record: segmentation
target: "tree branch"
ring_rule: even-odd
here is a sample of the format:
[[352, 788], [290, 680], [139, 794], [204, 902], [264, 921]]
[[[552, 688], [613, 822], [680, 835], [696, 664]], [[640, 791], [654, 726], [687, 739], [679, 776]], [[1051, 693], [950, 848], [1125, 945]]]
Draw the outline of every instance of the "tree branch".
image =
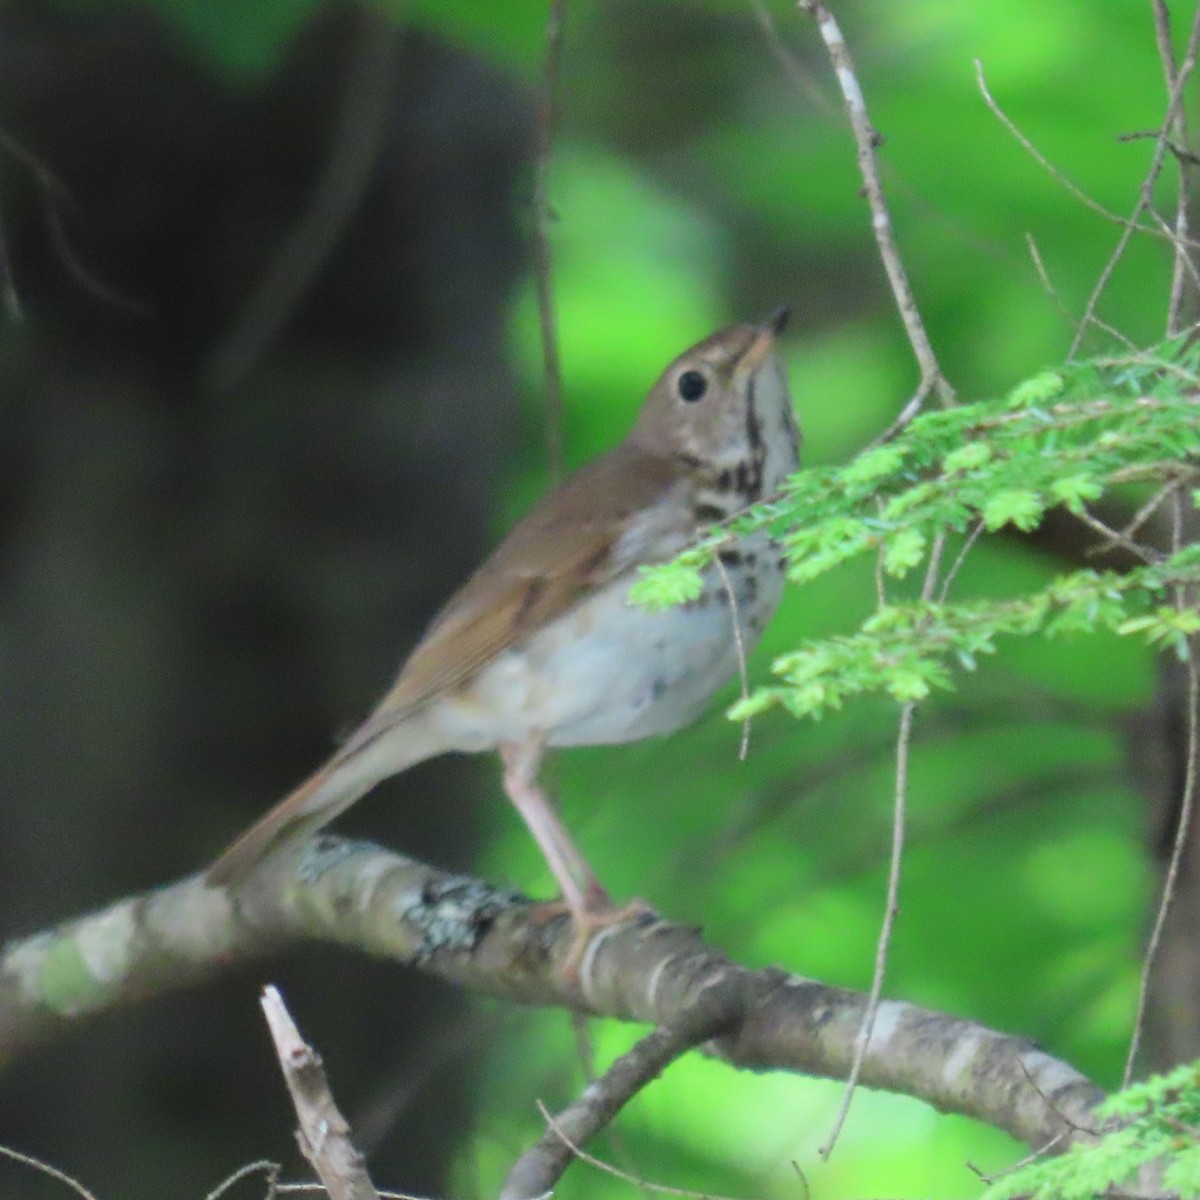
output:
[[[0, 955], [0, 1066], [96, 1013], [195, 983], [303, 940], [327, 940], [412, 966], [461, 986], [535, 1005], [562, 1007], [683, 1030], [711, 1028], [724, 1030], [706, 1049], [735, 1066], [845, 1079], [866, 1005], [865, 996], [775, 969], [753, 970], [733, 963], [692, 929], [647, 917], [605, 928], [589, 944], [574, 982], [561, 970], [574, 938], [566, 917], [549, 917], [523, 897], [360, 843], [323, 837], [267, 863], [235, 894], [209, 889], [196, 875], [10, 944]], [[1065, 1131], [1069, 1142], [1103, 1094], [1081, 1074], [1022, 1040], [898, 1000], [881, 1003], [862, 1067], [861, 1084], [918, 1097], [940, 1109], [981, 1119], [1032, 1146], [1044, 1145]]]
[[277, 988], [269, 984], [263, 991], [260, 1001], [299, 1123], [296, 1133], [298, 1145], [320, 1180], [331, 1200], [381, 1200], [366, 1170], [363, 1158], [350, 1139], [350, 1128], [337, 1106], [328, 1083], [320, 1056], [301, 1036]]
[[621, 1056], [602, 1077], [589, 1084], [575, 1101], [549, 1122], [550, 1128], [510, 1169], [500, 1194], [500, 1200], [534, 1200], [551, 1192], [577, 1153], [577, 1148], [610, 1123], [627, 1102], [685, 1052], [714, 1035], [732, 1014], [707, 1013], [681, 1028], [659, 1027], [638, 1042], [631, 1051]]
[[945, 407], [954, 403], [955, 393], [942, 371], [925, 328], [896, 240], [879, 173], [877, 149], [882, 140], [871, 123], [862, 89], [855, 73], [848, 47], [837, 22], [827, 5], [819, 0], [799, 0], [798, 8], [815, 18], [841, 89], [857, 150], [857, 160], [872, 218], [872, 227], [896, 305], [921, 373], [921, 380], [915, 395], [902, 415], [906, 423], [914, 416], [931, 390]]

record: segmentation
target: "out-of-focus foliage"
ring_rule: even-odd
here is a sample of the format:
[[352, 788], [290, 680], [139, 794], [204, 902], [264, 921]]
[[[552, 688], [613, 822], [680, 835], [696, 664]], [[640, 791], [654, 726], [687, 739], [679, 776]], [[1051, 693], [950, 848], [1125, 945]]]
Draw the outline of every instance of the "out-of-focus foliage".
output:
[[[683, 603], [700, 595], [703, 571], [731, 533], [766, 528], [774, 534], [787, 555], [789, 579], [802, 585], [862, 555], [876, 555], [883, 577], [904, 578], [931, 555], [938, 540], [959, 535], [958, 562], [971, 549], [975, 536], [1011, 525], [1026, 533], [1037, 528], [1048, 510], [1060, 506], [1080, 517], [1116, 485], [1139, 481], [1179, 487], [1199, 476], [1200, 410], [1191, 350], [1174, 345], [1157, 354], [1069, 366], [1028, 380], [1002, 401], [967, 404], [918, 417], [897, 437], [868, 449], [841, 468], [813, 468], [797, 473], [780, 499], [758, 505], [667, 565], [644, 568], [630, 598], [653, 609]], [[1200, 578], [1200, 554], [1186, 546], [1167, 561], [1121, 573], [1077, 570], [1026, 596], [952, 604], [930, 597], [910, 604], [884, 604], [854, 633], [815, 640], [777, 658], [771, 668], [785, 683], [755, 689], [730, 710], [734, 720], [757, 716], [777, 704], [798, 716], [821, 716], [853, 696], [881, 690], [900, 702], [922, 700], [935, 688], [951, 688], [950, 664], [973, 670], [980, 655], [995, 653], [998, 636], [1053, 636], [1111, 631], [1122, 636], [1136, 634], [1185, 658], [1188, 638], [1200, 630], [1200, 612], [1167, 604], [1173, 591]], [[947, 594], [953, 575], [947, 572], [941, 590]]]
[[1117, 1125], [1092, 1145], [1082, 1145], [1061, 1156], [1031, 1163], [1000, 1178], [987, 1190], [987, 1200], [1005, 1200], [1017, 1196], [1029, 1196], [1033, 1200], [1083, 1200], [1138, 1185], [1137, 1172], [1144, 1168], [1160, 1169], [1162, 1188], [1187, 1200], [1200, 1193], [1200, 1066], [1191, 1062], [1164, 1076], [1154, 1076], [1113, 1095], [1096, 1113], [1097, 1129]]
[[[578, 463], [618, 440], [663, 363], [713, 327], [792, 301], [796, 317], [783, 346], [806, 440], [809, 498], [845, 482], [833, 473], [891, 423], [918, 382], [874, 249], [851, 141], [814, 27], [785, 2], [766, 5], [780, 38], [828, 103], [818, 105], [776, 57], [750, 3], [578, 4], [570, 6], [561, 125], [551, 187], [570, 456]], [[1107, 1084], [1118, 1081], [1136, 998], [1139, 940], [1148, 895], [1140, 801], [1126, 777], [1123, 719], [1150, 696], [1154, 657], [1141, 639], [1102, 631], [1091, 636], [1003, 640], [987, 670], [960, 678], [956, 695], [922, 705], [910, 775], [908, 853], [886, 991], [1032, 1036]], [[1008, 394], [1024, 379], [1073, 388], [1094, 368], [1061, 369], [1077, 317], [1119, 233], [1030, 160], [985, 105], [974, 82], [976, 57], [998, 102], [1073, 181], [1115, 212], [1130, 211], [1151, 149], [1115, 138], [1160, 120], [1164, 94], [1148, 12], [1131, 4], [930, 3], [837, 5], [876, 127], [897, 235], [936, 349], [963, 401]], [[737, 730], [715, 717], [664, 742], [560, 755], [556, 785], [568, 820], [614, 894], [645, 896], [674, 918], [696, 921], [735, 956], [859, 987], [867, 984], [883, 903], [897, 708], [887, 699], [862, 699], [815, 726], [774, 712], [755, 719], [748, 762], [737, 762]], [[997, 1171], [1020, 1154], [1002, 1135], [897, 1098], [862, 1093], [831, 1161], [818, 1159], [839, 1090], [830, 1083], [742, 1076], [692, 1055], [635, 1101], [597, 1152], [654, 1180], [728, 1194], [778, 1196], [813, 1195], [965, 1196], [983, 1188], [966, 1163]], [[507, 1034], [480, 1086], [481, 1124], [465, 1155], [462, 1182], [485, 1192], [538, 1127], [532, 1102], [563, 1103], [581, 1081], [573, 1035], [558, 1016], [531, 1015]], [[752, 688], [784, 650], [853, 631], [876, 609], [872, 554], [796, 586], [751, 664]], [[954, 585], [958, 602], [1005, 602], [1046, 592], [1065, 564], [1012, 538], [988, 537], [973, 549]], [[1161, 242], [1134, 238], [1099, 312], [1141, 346], [1161, 340], [1170, 257]], [[490, 876], [551, 888], [525, 835], [500, 808]], [[531, 288], [515, 308], [514, 341], [529, 384], [531, 440], [541, 443], [540, 359]], [[563, 1196], [627, 1196], [630, 1187], [579, 1167], [560, 1186]], [[599, 1065], [628, 1045], [635, 1031], [602, 1025], [592, 1031]], [[1102, 470], [1090, 462], [1031, 487], [1039, 509], [1074, 477]], [[545, 486], [535, 471], [519, 478], [505, 523]], [[1049, 295], [1031, 260], [1025, 235], [1032, 236], [1055, 290]], [[989, 516], [1000, 525], [1006, 500], [993, 494]], [[985, 466], [950, 462], [963, 478]], [[1090, 338], [1091, 355], [1120, 349]], [[916, 552], [895, 545], [893, 567]]]
[[[765, 34], [752, 0], [569, 0], [560, 121], [550, 187], [570, 462], [577, 464], [617, 441], [661, 366], [716, 325], [793, 302], [793, 327], [783, 344], [811, 468], [843, 465], [892, 421], [918, 382], [874, 249], [851, 141], [815, 28], [789, 1], [763, 0], [779, 42]], [[1118, 1081], [1136, 996], [1139, 937], [1148, 890], [1139, 801], [1124, 775], [1124, 717], [1149, 697], [1155, 669], [1149, 646], [1111, 631], [1068, 640], [1014, 640], [953, 695], [921, 706], [909, 782], [909, 846], [886, 992], [1032, 1037], [1108, 1085]], [[1122, 0], [911, 0], [905, 3], [837, 3], [877, 130], [896, 232], [935, 348], [963, 400], [1000, 395], [1062, 360], [1087, 297], [1120, 231], [1037, 167], [988, 110], [974, 82], [977, 58], [999, 103], [1071, 180], [1112, 211], [1130, 211], [1152, 149], [1117, 137], [1159, 123], [1165, 97], [1148, 5]], [[858, 987], [868, 982], [882, 909], [897, 705], [869, 697], [816, 725], [773, 711], [755, 721], [747, 763], [738, 762], [738, 732], [719, 716], [663, 742], [561, 754], [555, 782], [569, 823], [614, 896], [642, 895], [674, 919], [697, 921], [735, 957]], [[692, 1054], [630, 1105], [598, 1153], [661, 1183], [748, 1196], [966, 1196], [983, 1189], [966, 1162], [991, 1172], [1020, 1153], [1004, 1136], [898, 1097], [860, 1093], [832, 1160], [818, 1160], [839, 1091], [830, 1082], [744, 1075]], [[506, 1014], [479, 1079], [477, 1128], [463, 1140], [458, 1193], [486, 1195], [541, 1126], [534, 1100], [561, 1105], [582, 1081], [575, 1037], [562, 1013]], [[435, 31], [536, 85], [547, 5], [526, 0], [391, 0], [396, 17]], [[156, 0], [203, 53], [232, 72], [268, 71], [310, 6], [282, 0]], [[872, 566], [864, 557], [795, 586], [750, 667], [756, 685], [779, 653], [855, 629], [877, 606]], [[1170, 262], [1162, 241], [1134, 238], [1099, 310], [1138, 346], [1161, 339]], [[955, 586], [959, 598], [995, 601], [1044, 592], [1063, 564], [1017, 540], [985, 539], [971, 554]], [[530, 457], [514, 474], [497, 532], [543, 490], [540, 355], [531, 283], [513, 302], [512, 351], [527, 386]], [[538, 855], [496, 791], [494, 843], [480, 869], [542, 895], [552, 889]], [[1085, 497], [1099, 466], [991, 497], [990, 523], [1028, 523], [1059, 486]], [[555, 1194], [592, 1200], [632, 1194], [629, 1186], [577, 1166]], [[625, 1026], [598, 1024], [591, 1035], [601, 1067], [637, 1035]], [[912, 565], [927, 530], [912, 525], [893, 535], [892, 566]], [[978, 443], [961, 449], [951, 472], [964, 478], [984, 468]], [[1035, 242], [1054, 290], [1038, 278], [1026, 240]], [[900, 466], [860, 457], [884, 478]], [[808, 480], [847, 481], [834, 470]]]

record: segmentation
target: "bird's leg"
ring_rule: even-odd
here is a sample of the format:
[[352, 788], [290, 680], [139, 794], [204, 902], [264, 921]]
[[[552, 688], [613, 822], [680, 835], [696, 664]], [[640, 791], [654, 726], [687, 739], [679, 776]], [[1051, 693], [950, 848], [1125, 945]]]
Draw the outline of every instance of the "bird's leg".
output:
[[[574, 936], [561, 967], [566, 980], [576, 984], [590, 941], [601, 929], [629, 920], [641, 920], [655, 914], [642, 900], [616, 908], [558, 816], [548, 798], [536, 781], [544, 744], [542, 738], [531, 738], [524, 742], [503, 744], [500, 748], [506, 791], [535, 839], [561, 890], [562, 900], [571, 917]], [[562, 908], [556, 904], [545, 906], [549, 915], [556, 915]]]
[[540, 738], [501, 745], [505, 790], [535, 839], [559, 886], [563, 899], [579, 927], [587, 925], [587, 918], [612, 911], [611, 901], [594, 872], [572, 839], [537, 780], [544, 742]]

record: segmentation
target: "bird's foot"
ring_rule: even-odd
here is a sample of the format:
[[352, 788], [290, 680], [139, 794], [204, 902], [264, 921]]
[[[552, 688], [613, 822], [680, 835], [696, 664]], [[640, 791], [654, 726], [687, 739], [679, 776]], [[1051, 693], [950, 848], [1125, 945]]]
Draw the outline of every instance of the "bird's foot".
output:
[[598, 933], [613, 926], [628, 923], [644, 923], [659, 916], [656, 911], [646, 900], [636, 898], [618, 907], [614, 905], [606, 893], [597, 885], [595, 889], [589, 889], [583, 907], [572, 906], [565, 900], [538, 903], [533, 906], [532, 920], [540, 924], [567, 914], [571, 920], [572, 938], [560, 970], [565, 981], [575, 987], [580, 981], [580, 972], [589, 946]]

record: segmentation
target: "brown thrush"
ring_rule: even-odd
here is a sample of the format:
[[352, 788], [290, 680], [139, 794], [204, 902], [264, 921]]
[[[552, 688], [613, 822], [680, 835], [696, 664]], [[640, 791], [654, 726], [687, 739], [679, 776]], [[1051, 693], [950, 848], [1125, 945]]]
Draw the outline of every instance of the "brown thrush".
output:
[[725, 327], [679, 356], [653, 385], [634, 429], [622, 443], [569, 478], [524, 518], [437, 616], [378, 706], [330, 760], [236, 841], [209, 869], [206, 880], [215, 887], [239, 882], [267, 853], [318, 831], [383, 779], [437, 754], [498, 749], [503, 760], [506, 792], [533, 833], [580, 931], [613, 913], [607, 895], [536, 782], [544, 747], [624, 743], [671, 732], [693, 721], [738, 667], [737, 620], [743, 649], [753, 645], [779, 602], [783, 579], [778, 550], [764, 532], [741, 537], [720, 551], [721, 564], [705, 570], [702, 595], [682, 606], [652, 613], [630, 605], [627, 592], [641, 565], [668, 562], [712, 525], [776, 491], [798, 464], [799, 435], [774, 340], [787, 319], [785, 308], [763, 324]]

